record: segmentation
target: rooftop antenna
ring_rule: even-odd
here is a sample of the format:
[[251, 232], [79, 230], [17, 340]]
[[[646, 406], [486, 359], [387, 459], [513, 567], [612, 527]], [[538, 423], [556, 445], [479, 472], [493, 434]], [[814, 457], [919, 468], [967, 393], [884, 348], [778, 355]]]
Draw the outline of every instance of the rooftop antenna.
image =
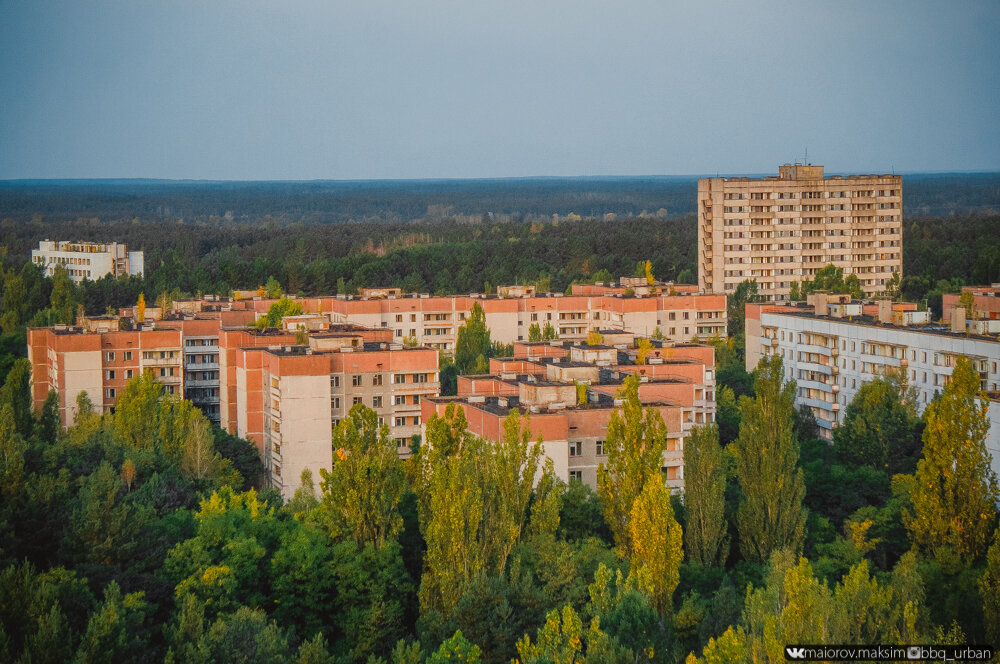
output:
[[809, 165], [808, 154], [808, 148], [806, 145], [804, 159], [804, 163], [805, 165]]

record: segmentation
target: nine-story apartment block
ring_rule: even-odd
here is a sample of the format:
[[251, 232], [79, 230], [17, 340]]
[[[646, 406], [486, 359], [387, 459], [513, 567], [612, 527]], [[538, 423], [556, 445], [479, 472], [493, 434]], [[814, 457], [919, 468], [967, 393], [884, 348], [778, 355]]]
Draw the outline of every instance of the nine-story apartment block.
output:
[[779, 175], [762, 178], [705, 178], [698, 181], [698, 243], [699, 291], [731, 294], [741, 281], [756, 279], [759, 294], [771, 300], [787, 300], [793, 282], [811, 280], [817, 271], [830, 264], [843, 269], [845, 275], [857, 275], [866, 294], [884, 292], [891, 277], [902, 270], [902, 177], [897, 175], [824, 176], [824, 166], [786, 165], [779, 167]]

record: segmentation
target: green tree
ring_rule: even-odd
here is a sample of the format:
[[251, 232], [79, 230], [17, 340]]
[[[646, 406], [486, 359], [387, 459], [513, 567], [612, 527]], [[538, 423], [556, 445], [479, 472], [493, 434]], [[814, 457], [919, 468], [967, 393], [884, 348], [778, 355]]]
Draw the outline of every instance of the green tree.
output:
[[157, 443], [161, 420], [162, 410], [160, 401], [164, 396], [163, 386], [155, 382], [151, 371], [146, 371], [130, 380], [119, 396], [112, 422], [113, 430], [117, 438], [128, 448], [141, 450], [152, 451]]
[[74, 661], [79, 664], [130, 662], [138, 663], [143, 661], [147, 637], [144, 625], [153, 608], [145, 600], [142, 592], [123, 595], [117, 582], [112, 581], [105, 590], [103, 602], [90, 617]]
[[741, 550], [747, 559], [766, 561], [773, 551], [781, 549], [799, 550], [803, 541], [806, 511], [802, 504], [805, 492], [802, 470], [797, 467], [799, 448], [792, 431], [794, 413], [795, 381], [785, 383], [781, 356], [774, 354], [761, 360], [755, 372], [756, 398], [740, 397], [741, 420], [739, 436], [735, 444], [736, 475], [743, 493], [738, 509], [737, 520]]
[[1000, 526], [995, 531], [993, 537], [993, 543], [988, 551], [986, 569], [979, 582], [980, 593], [982, 598], [984, 620], [987, 630], [987, 638], [994, 643], [1000, 643]]
[[610, 418], [605, 448], [609, 460], [598, 468], [598, 491], [603, 503], [605, 518], [612, 531], [620, 556], [630, 559], [634, 550], [630, 523], [633, 506], [649, 480], [655, 478], [662, 483], [662, 457], [667, 445], [666, 428], [659, 412], [652, 408], [644, 410], [638, 396], [639, 379], [635, 376], [630, 376], [624, 381], [622, 413], [616, 410]]
[[55, 315], [55, 321], [67, 325], [74, 324], [76, 308], [75, 287], [67, 272], [66, 268], [58, 264], [52, 274], [52, 289], [50, 299], [50, 305]]
[[924, 415], [926, 425], [923, 434], [923, 458], [918, 462], [915, 486], [912, 496], [913, 511], [904, 513], [904, 522], [916, 546], [939, 555], [946, 547], [968, 561], [976, 560], [986, 551], [995, 515], [998, 498], [997, 478], [991, 468], [985, 441], [989, 426], [986, 400], [981, 398], [980, 379], [968, 358], [962, 357], [957, 360], [950, 380], [941, 397], [927, 406]]
[[76, 506], [71, 519], [71, 535], [81, 549], [85, 559], [99, 565], [109, 565], [113, 563], [128, 560], [131, 553], [138, 545], [137, 536], [150, 516], [147, 510], [122, 499], [123, 483], [118, 472], [105, 460], [87, 479], [79, 493]]
[[724, 566], [728, 554], [729, 545], [725, 513], [725, 495], [727, 470], [724, 455], [719, 443], [719, 428], [714, 423], [692, 429], [684, 444], [684, 467], [685, 481], [684, 504], [686, 516], [685, 541], [688, 559], [706, 566]]
[[462, 633], [459, 629], [451, 638], [442, 643], [438, 649], [427, 659], [426, 664], [478, 664], [481, 660], [481, 651], [479, 647], [465, 639]]
[[283, 293], [281, 285], [273, 275], [269, 275], [264, 287], [267, 297], [271, 299], [276, 299], [281, 297]]
[[12, 405], [15, 430], [24, 438], [28, 438], [32, 432], [34, 421], [31, 390], [31, 362], [25, 358], [20, 358], [14, 362], [0, 391], [0, 404], [6, 403]]
[[59, 394], [54, 390], [50, 390], [46, 397], [39, 415], [38, 428], [38, 432], [42, 441], [51, 445], [56, 443], [61, 429], [61, 419], [59, 409]]
[[894, 474], [903, 470], [901, 466], [904, 459], [914, 454], [918, 444], [917, 434], [919, 422], [913, 405], [904, 403], [900, 398], [900, 391], [886, 379], [877, 379], [862, 385], [846, 409], [843, 423], [833, 431], [834, 447], [842, 460], [856, 464], [862, 464]]
[[279, 300], [271, 305], [267, 313], [255, 321], [253, 325], [259, 329], [276, 328], [281, 324], [283, 318], [287, 316], [294, 316], [303, 314], [303, 308], [301, 304], [283, 296]]
[[467, 321], [459, 328], [455, 351], [455, 363], [461, 374], [473, 373], [479, 357], [488, 358], [490, 353], [490, 332], [486, 325], [485, 312], [479, 303], [475, 301]]
[[727, 306], [728, 332], [730, 337], [737, 337], [745, 334], [745, 305], [750, 302], [759, 301], [757, 280], [746, 280], [738, 284], [732, 295], [727, 298]]
[[827, 291], [833, 293], [849, 294], [856, 299], [863, 299], [865, 294], [861, 287], [859, 278], [855, 275], [849, 275], [845, 280], [843, 269], [830, 264], [816, 271], [812, 281], [806, 280], [801, 283], [801, 293], [803, 297], [817, 291]]
[[286, 654], [289, 650], [288, 635], [261, 610], [243, 606], [233, 613], [221, 616], [214, 622], [203, 639], [212, 661], [218, 664], [287, 664]]
[[3, 403], [0, 407], [0, 493], [5, 499], [10, 500], [17, 496], [21, 488], [22, 484], [27, 446], [15, 427], [14, 411], [10, 403]]
[[427, 546], [420, 592], [421, 608], [448, 615], [476, 577], [482, 574], [497, 576], [504, 572], [512, 549], [520, 540], [528, 519], [532, 487], [541, 464], [541, 444], [530, 440], [528, 422], [515, 410], [504, 420], [501, 441], [490, 441], [469, 434], [461, 409], [449, 407], [444, 418], [433, 416], [427, 423], [427, 441], [431, 453], [422, 456], [421, 477], [419, 486], [420, 526]]
[[547, 321], [542, 331], [542, 341], [548, 341], [556, 340], [559, 338], [556, 329]]
[[642, 491], [632, 504], [629, 523], [631, 546], [631, 554], [629, 562], [630, 578], [634, 578], [637, 588], [646, 594], [660, 615], [667, 616], [672, 613], [673, 594], [679, 582], [679, 568], [683, 559], [682, 530], [674, 517], [670, 499], [670, 493], [661, 476], [649, 476]]
[[336, 450], [332, 471], [321, 470], [323, 495], [320, 511], [322, 521], [332, 534], [349, 536], [360, 545], [369, 543], [381, 548], [386, 541], [397, 537], [402, 527], [402, 518], [399, 512], [399, 503], [407, 488], [405, 471], [394, 444], [390, 441], [388, 427], [379, 424], [376, 412], [359, 403], [352, 408], [347, 418], [342, 419], [334, 431], [333, 445]]
[[542, 335], [541, 328], [537, 322], [533, 323], [529, 326], [529, 334], [528, 338], [529, 342], [538, 342], [542, 341]]

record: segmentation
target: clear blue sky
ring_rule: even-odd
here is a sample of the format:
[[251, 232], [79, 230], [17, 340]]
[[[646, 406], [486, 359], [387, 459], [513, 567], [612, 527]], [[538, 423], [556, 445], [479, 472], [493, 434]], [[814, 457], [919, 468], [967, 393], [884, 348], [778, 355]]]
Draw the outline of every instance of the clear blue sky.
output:
[[208, 179], [336, 179], [641, 174], [761, 173], [804, 155], [839, 172], [1000, 170], [1000, 3], [995, 0], [778, 2], [522, 0], [253, 2], [248, 0], [0, 1], [0, 178], [154, 177]]

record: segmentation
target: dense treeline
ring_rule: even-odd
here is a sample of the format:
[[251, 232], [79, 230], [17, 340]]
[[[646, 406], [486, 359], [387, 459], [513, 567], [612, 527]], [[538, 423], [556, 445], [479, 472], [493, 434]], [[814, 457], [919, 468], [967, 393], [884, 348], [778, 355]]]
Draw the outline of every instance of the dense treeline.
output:
[[[281, 223], [333, 223], [364, 220], [405, 221], [439, 218], [451, 214], [490, 219], [503, 214], [515, 220], [538, 220], [555, 214], [600, 217], [610, 214], [627, 217], [666, 211], [674, 217], [695, 214], [697, 176], [649, 176], [641, 177], [547, 178], [460, 180], [266, 182], [220, 182], [132, 180], [0, 181], [0, 215], [24, 222], [37, 214], [51, 221], [71, 221], [80, 218], [163, 220], [182, 218], [193, 222], [226, 219], [255, 223], [269, 216]], [[1000, 174], [916, 174], [904, 176], [904, 216], [959, 216], [996, 213], [1000, 208]]]
[[[592, 280], [601, 273], [606, 278], [635, 272], [637, 261], [650, 259], [657, 278], [695, 280], [696, 227], [692, 219], [635, 218], [616, 222], [589, 220], [561, 222], [466, 224], [445, 221], [404, 224], [349, 223], [332, 226], [207, 225], [172, 222], [110, 222], [94, 225], [43, 223], [14, 224], [5, 230], [9, 265], [19, 269], [41, 237], [113, 238], [145, 250], [146, 298], [150, 301], [164, 290], [226, 294], [235, 288], [257, 288], [273, 274], [289, 293], [330, 294], [342, 278], [350, 291], [363, 286], [399, 286], [408, 290], [447, 293], [483, 292], [486, 284], [532, 283], [548, 275], [553, 289], [562, 291], [574, 280]], [[111, 290], [111, 284], [99, 286]]]

